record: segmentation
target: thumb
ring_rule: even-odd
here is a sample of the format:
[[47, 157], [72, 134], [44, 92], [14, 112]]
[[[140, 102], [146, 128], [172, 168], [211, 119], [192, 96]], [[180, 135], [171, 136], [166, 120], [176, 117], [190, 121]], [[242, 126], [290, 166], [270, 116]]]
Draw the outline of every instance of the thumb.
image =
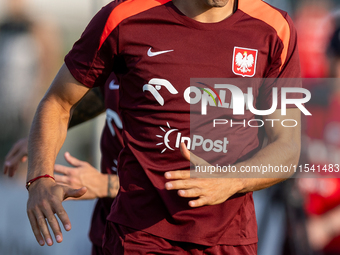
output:
[[80, 160], [72, 156], [71, 156], [69, 152], [65, 152], [64, 156], [66, 161], [73, 166], [76, 167], [81, 165], [83, 161]]
[[187, 148], [185, 144], [186, 143], [181, 143], [180, 148], [181, 153], [184, 158], [189, 161], [190, 161], [190, 152]]
[[205, 165], [211, 165], [208, 163], [203, 159], [199, 157], [193, 153], [188, 150], [185, 144], [186, 143], [181, 143], [180, 150], [183, 157], [187, 160], [191, 162], [194, 166]]
[[65, 187], [64, 200], [71, 197], [76, 198], [78, 198], [82, 196], [87, 192], [87, 188], [85, 187], [83, 187], [79, 189], [73, 189], [69, 187]]

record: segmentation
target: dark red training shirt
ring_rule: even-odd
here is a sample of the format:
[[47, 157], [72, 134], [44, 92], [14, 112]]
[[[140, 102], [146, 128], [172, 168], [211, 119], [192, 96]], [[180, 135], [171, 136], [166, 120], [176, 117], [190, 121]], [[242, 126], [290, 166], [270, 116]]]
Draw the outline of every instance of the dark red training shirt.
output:
[[[189, 208], [187, 199], [179, 197], [176, 191], [168, 191], [164, 189], [165, 180], [163, 172], [189, 168], [189, 163], [183, 159], [175, 142], [178, 137], [193, 138], [190, 132], [190, 104], [195, 102], [186, 99], [194, 97], [190, 86], [198, 86], [192, 78], [239, 78], [244, 94], [247, 86], [253, 88], [255, 100], [263, 109], [269, 109], [271, 105], [270, 93], [270, 83], [262, 84], [258, 78], [278, 78], [299, 77], [300, 73], [295, 30], [290, 19], [286, 13], [273, 8], [260, 0], [239, 0], [238, 10], [230, 17], [218, 23], [201, 23], [187, 17], [176, 8], [170, 0], [131, 0], [129, 1], [114, 1], [102, 9], [89, 24], [81, 38], [66, 57], [65, 62], [73, 76], [87, 87], [101, 86], [112, 71], [119, 75], [120, 92], [119, 103], [123, 124], [124, 148], [119, 156], [119, 167], [120, 191], [114, 202], [108, 219], [114, 222], [172, 240], [196, 243], [209, 246], [218, 244], [239, 245], [249, 244], [257, 242], [257, 230], [252, 193], [235, 195], [222, 204], [197, 208]], [[203, 137], [206, 150], [218, 135], [222, 142], [214, 144], [216, 150], [224, 156], [224, 163], [232, 164], [239, 160], [245, 160], [259, 150], [261, 143], [258, 137], [258, 129], [244, 128], [239, 127], [235, 129], [227, 128], [213, 132], [212, 137]], [[225, 110], [225, 119], [234, 119], [231, 108]], [[225, 137], [229, 140], [227, 152], [221, 146]], [[212, 121], [200, 122], [202, 128], [210, 126]], [[245, 117], [250, 120], [256, 116], [246, 111]], [[216, 155], [210, 147], [209, 157]], [[208, 106], [208, 113], [212, 111], [213, 106]]]

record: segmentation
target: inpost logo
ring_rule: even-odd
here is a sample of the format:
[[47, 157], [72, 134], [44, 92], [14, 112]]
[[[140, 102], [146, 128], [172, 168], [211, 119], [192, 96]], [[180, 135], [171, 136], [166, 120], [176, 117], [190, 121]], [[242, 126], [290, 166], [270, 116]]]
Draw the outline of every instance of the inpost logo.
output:
[[[218, 153], [219, 152], [227, 153], [227, 147], [229, 143], [228, 139], [225, 137], [221, 140], [216, 140], [214, 141], [210, 139], [206, 139], [200, 135], [193, 135], [192, 138], [183, 136], [181, 132], [178, 132], [178, 129], [172, 128], [168, 122], [165, 128], [160, 126], [161, 134], [156, 135], [156, 137], [163, 140], [155, 145], [162, 147], [161, 154], [168, 150], [174, 151], [175, 149], [179, 149], [181, 142], [185, 143], [188, 149], [194, 151], [201, 146], [203, 150], [207, 152], [213, 151]], [[171, 135], [172, 140], [169, 139]]]

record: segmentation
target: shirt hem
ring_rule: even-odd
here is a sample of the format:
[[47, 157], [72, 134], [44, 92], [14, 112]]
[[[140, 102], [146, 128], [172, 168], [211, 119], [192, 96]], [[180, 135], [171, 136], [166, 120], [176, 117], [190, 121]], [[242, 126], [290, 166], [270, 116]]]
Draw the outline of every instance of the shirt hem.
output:
[[[212, 238], [208, 238], [205, 236], [194, 235], [194, 236], [187, 233], [183, 234], [177, 233], [178, 234], [173, 234], [165, 235], [164, 230], [162, 231], [158, 231], [147, 229], [139, 229], [139, 228], [135, 226], [131, 226], [131, 224], [115, 219], [116, 220], [107, 219], [107, 220], [124, 226], [130, 228], [145, 232], [152, 235], [173, 241], [180, 242], [184, 242], [193, 243], [206, 246], [225, 245], [235, 246], [242, 245], [248, 245], [253, 244], [258, 242], [258, 237], [242, 238], [232, 238], [224, 237], [224, 236], [217, 241], [216, 240], [212, 240]], [[229, 239], [224, 241], [223, 241], [222, 238], [225, 239]]]

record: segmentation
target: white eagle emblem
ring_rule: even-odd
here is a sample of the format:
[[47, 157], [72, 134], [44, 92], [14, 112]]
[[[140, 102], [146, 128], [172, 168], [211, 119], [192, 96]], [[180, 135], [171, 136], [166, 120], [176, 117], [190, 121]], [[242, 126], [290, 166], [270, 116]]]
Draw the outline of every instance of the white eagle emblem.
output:
[[252, 70], [250, 69], [254, 64], [255, 59], [254, 58], [253, 54], [249, 54], [249, 56], [246, 50], [243, 54], [243, 56], [239, 51], [237, 54], [235, 60], [237, 67], [238, 65], [237, 70], [243, 73], [251, 72]]

